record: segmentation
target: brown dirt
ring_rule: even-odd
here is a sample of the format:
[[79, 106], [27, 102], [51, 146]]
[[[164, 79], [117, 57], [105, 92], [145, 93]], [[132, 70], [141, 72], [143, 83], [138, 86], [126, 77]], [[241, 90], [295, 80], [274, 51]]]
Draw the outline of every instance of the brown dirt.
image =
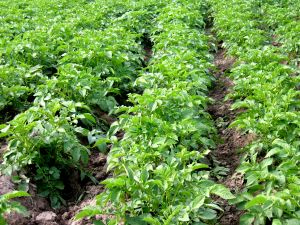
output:
[[[1, 155], [4, 151], [5, 151], [7, 147], [7, 143], [4, 141], [2, 142], [0, 142], [0, 157]], [[1, 161], [1, 156], [0, 159]]]
[[99, 108], [96, 108], [95, 110], [94, 108], [94, 112], [98, 117], [100, 119], [105, 123], [109, 125], [109, 126], [116, 121], [117, 121], [117, 118], [115, 118], [111, 116], [105, 112], [99, 109]]
[[271, 35], [271, 45], [272, 45], [276, 47], [281, 47], [282, 45], [283, 44], [277, 41], [278, 37], [275, 35]]
[[[235, 61], [235, 59], [231, 57], [227, 57], [224, 49], [219, 49], [215, 56], [215, 60], [214, 63], [217, 69], [215, 73], [216, 82], [214, 87], [209, 96], [214, 99], [214, 103], [209, 106], [208, 110], [216, 122], [217, 127], [220, 140], [215, 151], [212, 154], [219, 166], [227, 168], [229, 170], [225, 178], [218, 178], [218, 181], [226, 186], [234, 193], [241, 189], [243, 186], [244, 180], [242, 175], [234, 172], [240, 163], [240, 157], [237, 151], [252, 141], [255, 137], [252, 135], [244, 135], [234, 129], [227, 127], [235, 118], [239, 111], [235, 111], [231, 110], [232, 101], [228, 100], [224, 101], [226, 95], [230, 92], [231, 88], [234, 84], [225, 74], [230, 70]], [[237, 210], [235, 206], [231, 205], [226, 201], [218, 198], [218, 202], [224, 210], [224, 212], [219, 221], [221, 225], [232, 225], [239, 224], [239, 218], [243, 212]]]
[[148, 63], [151, 58], [153, 53], [152, 48], [152, 47], [145, 46], [144, 48], [145, 52], [144, 61], [146, 63]]
[[[80, 200], [74, 202], [69, 201], [66, 206], [58, 210], [55, 210], [50, 207], [48, 200], [37, 195], [36, 187], [33, 182], [29, 184], [29, 191], [30, 197], [20, 198], [16, 201], [18, 201], [27, 208], [29, 214], [25, 217], [16, 213], [12, 213], [6, 216], [9, 225], [92, 225], [92, 220], [87, 219], [79, 221], [74, 221], [73, 218], [78, 212], [86, 206], [95, 204], [94, 197], [104, 191], [103, 185], [95, 184], [89, 180], [79, 183], [76, 176], [73, 179], [74, 185], [80, 186], [81, 194], [79, 192]], [[98, 152], [92, 152], [88, 167], [89, 172], [99, 181], [103, 180], [110, 175], [106, 171], [106, 156]], [[16, 186], [8, 176], [0, 175], [0, 194], [2, 194], [15, 190]], [[97, 219], [104, 219], [108, 216], [98, 216]], [[3, 147], [1, 149], [3, 152]]]
[[141, 45], [142, 45], [145, 52], [144, 57], [144, 61], [143, 63], [145, 68], [147, 66], [149, 62], [152, 57], [153, 53], [153, 43], [151, 39], [148, 34], [144, 33], [146, 34], [143, 34], [142, 41]]

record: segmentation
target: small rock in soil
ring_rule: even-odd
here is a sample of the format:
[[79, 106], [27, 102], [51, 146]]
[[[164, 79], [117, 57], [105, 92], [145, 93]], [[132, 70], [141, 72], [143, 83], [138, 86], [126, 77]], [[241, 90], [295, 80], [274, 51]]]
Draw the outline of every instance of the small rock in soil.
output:
[[36, 217], [36, 221], [39, 222], [55, 221], [55, 220], [57, 216], [54, 212], [50, 211], [46, 211], [41, 213]]
[[0, 176], [0, 195], [5, 194], [14, 190], [14, 185], [11, 180], [10, 177], [6, 176], [2, 175], [4, 176]]

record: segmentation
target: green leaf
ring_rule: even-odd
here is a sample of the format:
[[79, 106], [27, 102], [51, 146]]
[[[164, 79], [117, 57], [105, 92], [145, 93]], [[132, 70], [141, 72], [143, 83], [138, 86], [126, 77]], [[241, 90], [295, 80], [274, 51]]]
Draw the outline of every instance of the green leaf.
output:
[[141, 173], [141, 181], [144, 183], [148, 180], [149, 176], [149, 172], [145, 169], [143, 169]]
[[208, 168], [210, 167], [206, 164], [200, 163], [197, 164], [192, 166], [192, 171], [200, 169]]
[[93, 216], [102, 214], [102, 210], [99, 208], [95, 206], [89, 206], [85, 208], [77, 214], [76, 215], [74, 218], [76, 220], [80, 220], [80, 219], [93, 217]]
[[107, 143], [111, 142], [110, 141], [109, 139], [105, 138], [99, 138], [94, 145], [95, 146], [99, 149], [100, 152], [106, 152], [107, 148]]
[[282, 150], [279, 148], [274, 148], [269, 151], [268, 152], [265, 157], [266, 158], [268, 158], [281, 152]]
[[218, 210], [222, 212], [224, 211], [221, 207], [215, 204], [211, 203], [212, 204], [205, 204], [205, 206], [210, 208]]
[[[8, 135], [8, 130], [9, 132], [10, 125], [6, 125], [3, 129], [0, 130], [1, 131], [0, 136], [0, 138], [4, 137]], [[4, 126], [3, 124], [2, 126]]]
[[112, 59], [113, 52], [112, 51], [108, 51], [104, 54], [110, 59]]
[[28, 215], [27, 209], [18, 202], [16, 202], [12, 201], [14, 202], [9, 202], [8, 208], [8, 212], [14, 211], [20, 214], [22, 214], [26, 216], [27, 215]]
[[117, 187], [121, 187], [125, 186], [126, 182], [124, 177], [121, 177], [117, 178], [109, 178], [101, 182], [101, 183], [106, 185], [108, 189], [109, 188]]
[[95, 124], [96, 122], [95, 118], [89, 113], [85, 113], [83, 114], [85, 118], [86, 119]]
[[147, 224], [143, 217], [142, 216], [132, 217], [126, 216], [126, 224], [131, 225], [147, 225]]
[[241, 216], [240, 221], [240, 225], [252, 225], [252, 224], [254, 221], [255, 217], [251, 214], [245, 214]]
[[291, 225], [299, 225], [300, 223], [300, 219], [288, 219], [287, 221], [286, 219], [286, 224]]
[[282, 225], [281, 221], [278, 219], [273, 219], [272, 224], [273, 225]]
[[59, 181], [57, 183], [56, 181], [55, 187], [60, 190], [64, 190], [64, 186], [63, 182]]
[[186, 222], [190, 221], [189, 215], [186, 211], [185, 213], [182, 213], [184, 214], [178, 217], [178, 221]]
[[27, 192], [21, 191], [14, 191], [7, 193], [3, 195], [2, 195], [0, 199], [4, 199], [7, 200], [20, 197], [26, 197], [30, 196]]
[[79, 133], [85, 136], [88, 136], [89, 130], [86, 129], [81, 127], [77, 127], [73, 130], [75, 130], [75, 132]]
[[97, 221], [93, 221], [93, 224], [96, 225], [105, 225], [102, 221], [98, 220]]
[[200, 208], [198, 214], [199, 217], [204, 220], [214, 220], [217, 216], [216, 212], [214, 210], [206, 208]]
[[147, 222], [152, 225], [161, 225], [161, 224], [158, 219], [151, 217], [146, 217], [142, 219], [146, 222]]
[[153, 141], [152, 147], [154, 148], [158, 148], [159, 146], [164, 144], [166, 141], [166, 137], [155, 137]]
[[114, 121], [116, 122], [112, 123], [108, 132], [108, 136], [110, 137], [115, 134], [116, 134], [119, 129], [120, 131], [120, 125], [118, 121]]
[[75, 162], [78, 162], [81, 156], [81, 149], [77, 147], [73, 147], [75, 148], [71, 149], [71, 153], [72, 157]]
[[216, 186], [215, 184], [211, 190], [211, 194], [212, 193], [219, 196], [224, 199], [228, 200], [229, 199], [234, 199], [235, 197], [229, 190], [229, 189], [222, 185], [218, 184], [216, 184]]
[[124, 164], [123, 166], [124, 166], [126, 172], [128, 177], [129, 177], [129, 179], [133, 181], [134, 179], [134, 173], [132, 169], [127, 165]]
[[267, 198], [266, 197], [262, 195], [259, 195], [253, 198], [253, 199], [246, 203], [245, 208], [246, 209], [248, 209], [252, 207], [257, 205], [261, 205], [265, 203], [267, 200]]
[[198, 196], [191, 202], [191, 206], [192, 210], [198, 209], [203, 205], [205, 200], [205, 196]]
[[105, 144], [109, 142], [109, 139], [105, 138], [100, 138], [95, 142], [95, 146]]
[[268, 159], [264, 159], [260, 164], [262, 168], [266, 168], [271, 165], [272, 165], [273, 161], [273, 159], [271, 158], [266, 158]]

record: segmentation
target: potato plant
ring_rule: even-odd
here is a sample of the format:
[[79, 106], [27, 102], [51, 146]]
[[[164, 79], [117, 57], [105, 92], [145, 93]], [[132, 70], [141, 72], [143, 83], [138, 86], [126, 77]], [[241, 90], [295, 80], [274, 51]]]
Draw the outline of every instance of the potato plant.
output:
[[[232, 93], [227, 97], [235, 100], [232, 109], [244, 109], [230, 126], [241, 128], [244, 132], [255, 134], [256, 138], [252, 143], [245, 147], [243, 160], [237, 171], [244, 174], [246, 183], [244, 189], [232, 203], [247, 211], [241, 218], [240, 224], [299, 224], [300, 220], [299, 195], [299, 175], [297, 167], [299, 160], [299, 97], [300, 93], [298, 89], [299, 79], [295, 74], [299, 74], [299, 69], [295, 67], [293, 61], [299, 57], [297, 46], [297, 42], [289, 38], [297, 34], [297, 26], [291, 27], [299, 9], [299, 4], [293, 5], [291, 1], [254, 1], [232, 0], [227, 8], [222, 1], [212, 0], [211, 4], [215, 21], [215, 30], [219, 38], [224, 40], [223, 46], [232, 54], [239, 58], [236, 67], [231, 70], [230, 76], [234, 81], [235, 85]], [[260, 16], [257, 12], [261, 12]]]

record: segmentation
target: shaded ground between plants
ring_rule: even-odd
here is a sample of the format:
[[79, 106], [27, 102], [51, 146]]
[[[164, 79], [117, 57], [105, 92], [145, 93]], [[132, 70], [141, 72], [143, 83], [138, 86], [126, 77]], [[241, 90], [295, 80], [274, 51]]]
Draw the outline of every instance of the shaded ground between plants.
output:
[[[208, 111], [212, 116], [215, 121], [218, 131], [219, 142], [216, 149], [212, 152], [212, 156], [215, 160], [218, 166], [227, 168], [228, 172], [226, 176], [222, 178], [217, 178], [218, 182], [223, 184], [227, 187], [234, 193], [242, 189], [244, 180], [242, 175], [234, 172], [239, 165], [240, 161], [240, 157], [237, 150], [245, 146], [255, 138], [250, 135], [244, 135], [234, 129], [228, 127], [229, 125], [234, 119], [239, 112], [230, 109], [232, 103], [230, 100], [224, 101], [225, 97], [230, 91], [234, 84], [226, 75], [230, 70], [235, 61], [234, 58], [226, 56], [226, 51], [219, 47], [215, 57], [214, 63], [216, 67], [216, 70], [214, 74], [216, 80], [214, 86], [209, 95], [214, 101], [209, 107]], [[235, 206], [229, 205], [227, 201], [221, 199], [217, 199], [218, 202], [224, 210], [224, 212], [219, 221], [221, 225], [232, 225], [239, 224], [239, 219], [242, 214], [242, 211], [237, 210]]]

